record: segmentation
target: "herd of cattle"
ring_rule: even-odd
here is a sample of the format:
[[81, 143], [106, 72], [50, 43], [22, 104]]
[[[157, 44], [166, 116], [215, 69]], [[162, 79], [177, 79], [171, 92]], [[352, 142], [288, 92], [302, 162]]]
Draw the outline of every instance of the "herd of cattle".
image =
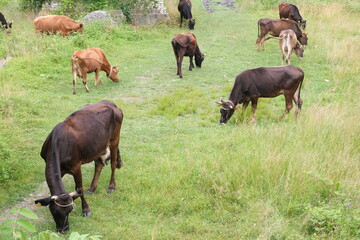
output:
[[[46, 139], [41, 150], [41, 156], [46, 162], [45, 175], [51, 196], [34, 201], [37, 205], [48, 206], [55, 221], [57, 230], [62, 233], [69, 230], [68, 214], [74, 209], [73, 199], [81, 197], [83, 216], [89, 216], [91, 212], [84, 196], [82, 181], [81, 165], [95, 160], [95, 173], [90, 187], [86, 192], [90, 194], [95, 191], [102, 168], [111, 158], [111, 177], [108, 189], [109, 194], [115, 190], [115, 169], [121, 167], [121, 160], [119, 148], [120, 132], [124, 113], [113, 103], [105, 100], [94, 104], [90, 104], [73, 113], [62, 122], [56, 125]], [[300, 92], [304, 76], [303, 70], [294, 66], [286, 65], [275, 67], [262, 67], [243, 71], [237, 76], [228, 100], [218, 102], [221, 106], [220, 112], [221, 114], [220, 123], [225, 124], [233, 114], [238, 104], [243, 104], [244, 110], [251, 101], [252, 107], [252, 120], [255, 120], [255, 111], [259, 97], [273, 98], [281, 94], [285, 95], [285, 117], [293, 107], [293, 101], [296, 106], [296, 116], [300, 111], [302, 103]], [[304, 47], [307, 43], [307, 35], [300, 30], [306, 28], [306, 21], [302, 19], [297, 7], [283, 1], [279, 6], [280, 19], [263, 18], [258, 21], [258, 38], [256, 42], [258, 49], [261, 42], [264, 50], [264, 42], [270, 38], [275, 38], [279, 40], [283, 62], [286, 51], [286, 63], [290, 64], [290, 56], [293, 50], [298, 56], [302, 56]], [[99, 77], [99, 71], [105, 71], [108, 78], [115, 82], [119, 82], [119, 70], [108, 62], [104, 53], [98, 48], [91, 48], [73, 52], [71, 59], [73, 79], [73, 94], [76, 94], [76, 77], [81, 77], [86, 91], [90, 91], [86, 82], [87, 73], [95, 72], [95, 87], [102, 83]], [[181, 79], [183, 76], [181, 68], [184, 55], [190, 57], [189, 71], [194, 67], [193, 60], [194, 56], [196, 66], [200, 68], [204, 59], [204, 55], [198, 46], [196, 36], [191, 33], [175, 34], [171, 42], [177, 64], [177, 74]], [[57, 33], [66, 36], [74, 32], [82, 32], [84, 28], [83, 24], [74, 21], [66, 16], [51, 15], [39, 17], [34, 20], [35, 31], [48, 34]], [[187, 19], [189, 29], [194, 29], [195, 21], [192, 16], [190, 0], [179, 0], [178, 9], [180, 13], [180, 27], [182, 27], [183, 18]], [[62, 182], [62, 177], [66, 174], [73, 175], [77, 191], [71, 193], [67, 193]], [[0, 12], [0, 19], [2, 27], [7, 29], [12, 27], [12, 22], [8, 23]], [[272, 37], [264, 38], [270, 33]]]

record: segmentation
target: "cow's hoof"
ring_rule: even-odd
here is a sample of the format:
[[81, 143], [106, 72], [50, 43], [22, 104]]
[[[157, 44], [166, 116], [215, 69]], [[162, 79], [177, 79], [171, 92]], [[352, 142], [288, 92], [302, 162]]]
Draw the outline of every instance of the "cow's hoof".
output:
[[115, 191], [115, 189], [114, 188], [110, 188], [107, 190], [107, 194], [108, 192], [109, 194]]
[[178, 76], [181, 78], [183, 78], [183, 76], [181, 75]]
[[84, 212], [83, 213], [83, 217], [87, 217], [91, 216], [91, 212], [92, 211], [88, 210]]
[[86, 193], [89, 194], [93, 194], [95, 192], [92, 190], [88, 189]]

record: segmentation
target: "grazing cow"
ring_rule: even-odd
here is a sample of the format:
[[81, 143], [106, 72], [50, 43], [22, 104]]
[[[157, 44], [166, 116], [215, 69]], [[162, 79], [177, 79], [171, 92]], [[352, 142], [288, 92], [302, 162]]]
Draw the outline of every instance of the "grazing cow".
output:
[[38, 32], [52, 34], [60, 33], [63, 36], [67, 36], [74, 32], [78, 32], [82, 33], [84, 27], [83, 23], [78, 23], [66, 16], [58, 15], [50, 15], [46, 16], [42, 16], [38, 17], [34, 20], [35, 31]]
[[[94, 104], [90, 104], [68, 116], [64, 121], [56, 125], [43, 144], [41, 152], [41, 157], [46, 161], [45, 175], [51, 196], [49, 197], [35, 200], [35, 204], [43, 206], [48, 206], [56, 224], [57, 231], [63, 233], [69, 230], [68, 214], [74, 209], [73, 199], [81, 196], [82, 204], [82, 210], [83, 216], [90, 216], [91, 212], [84, 196], [82, 181], [81, 165], [95, 161], [95, 173], [90, 187], [87, 193], [91, 193], [96, 189], [98, 181], [103, 165], [101, 157], [109, 147], [111, 158], [111, 177], [108, 189], [108, 193], [112, 193], [115, 189], [115, 179], [114, 177], [115, 169], [121, 167], [121, 159], [119, 149], [120, 133], [123, 117], [123, 113], [114, 103], [104, 100]], [[76, 192], [67, 193], [62, 182], [62, 178], [65, 174], [69, 174], [73, 175], [76, 187]]]
[[298, 9], [297, 6], [294, 5], [287, 2], [281, 2], [279, 5], [279, 17], [282, 18], [287, 18], [294, 21], [298, 23], [299, 27], [302, 27], [304, 31], [306, 27], [306, 20], [303, 20], [303, 19], [300, 14]]
[[182, 72], [182, 65], [183, 57], [188, 55], [190, 59], [190, 63], [189, 70], [190, 72], [194, 66], [193, 61], [193, 56], [195, 56], [195, 63], [197, 67], [201, 68], [202, 61], [204, 60], [204, 55], [199, 49], [195, 35], [191, 33], [183, 33], [179, 34], [175, 34], [171, 42], [176, 60], [177, 64], [177, 74], [181, 78], [183, 77]]
[[[282, 30], [279, 35], [279, 42], [280, 48], [282, 55], [282, 65], [284, 62], [285, 54], [286, 52], [286, 63], [290, 65], [290, 57], [293, 51], [294, 51], [297, 56], [301, 59], [303, 56], [304, 49], [301, 47], [297, 40], [296, 34], [295, 34], [293, 30], [289, 29], [285, 30]], [[268, 37], [270, 38], [266, 38], [266, 40], [272, 38], [276, 38], [274, 37]]]
[[291, 65], [285, 65], [287, 66], [271, 67], [262, 67], [244, 71], [237, 76], [229, 98], [226, 102], [222, 100], [217, 103], [221, 105], [220, 114], [221, 112], [220, 124], [225, 124], [233, 114], [237, 104], [243, 104], [243, 109], [245, 109], [251, 100], [252, 106], [252, 115], [251, 120], [255, 122], [255, 112], [259, 97], [272, 98], [282, 94], [285, 96], [286, 108], [283, 118], [285, 118], [293, 106], [291, 101], [294, 101], [296, 108], [296, 117], [300, 112], [303, 100], [300, 97], [301, 86], [304, 78], [304, 73], [302, 69]]
[[1, 27], [4, 29], [12, 28], [12, 22], [13, 24], [12, 20], [10, 23], [7, 22], [3, 14], [0, 12], [0, 17]]
[[75, 90], [76, 80], [77, 76], [82, 78], [82, 81], [87, 92], [90, 91], [87, 85], [86, 79], [87, 73], [95, 72], [95, 87], [97, 88], [102, 82], [99, 77], [99, 71], [105, 71], [108, 77], [114, 82], [119, 82], [118, 73], [119, 71], [116, 66], [112, 66], [108, 61], [105, 55], [100, 48], [91, 48], [89, 49], [79, 50], [74, 52], [71, 59], [72, 66], [73, 82], [73, 94], [76, 94], [76, 88]]
[[178, 10], [180, 13], [180, 29], [182, 26], [182, 22], [184, 17], [187, 20], [189, 20], [188, 26], [190, 30], [194, 30], [195, 23], [195, 19], [192, 18], [192, 16], [191, 9], [192, 5], [190, 1], [191, 0], [179, 0], [178, 9]]
[[264, 47], [265, 37], [267, 34], [271, 34], [273, 36], [278, 37], [280, 33], [282, 30], [291, 29], [295, 32], [297, 38], [301, 45], [307, 45], [307, 34], [302, 32], [296, 23], [292, 20], [281, 19], [277, 19], [263, 18], [258, 21], [258, 38], [256, 41], [257, 48], [259, 51], [259, 46], [261, 42], [263, 50], [265, 49]]

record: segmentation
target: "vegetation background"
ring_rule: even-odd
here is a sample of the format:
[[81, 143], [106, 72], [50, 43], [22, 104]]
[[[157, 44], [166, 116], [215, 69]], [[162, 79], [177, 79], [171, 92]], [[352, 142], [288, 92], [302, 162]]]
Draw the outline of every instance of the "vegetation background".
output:
[[[177, 0], [164, 1], [171, 16], [170, 21], [152, 26], [86, 24], [84, 34], [75, 34], [66, 38], [58, 36], [41, 36], [33, 32], [33, 13], [19, 11], [15, 1], [0, 0], [1, 11], [8, 20], [14, 20], [12, 34], [0, 34], [0, 57], [13, 56], [0, 71], [0, 211], [2, 220], [8, 216], [6, 210], [27, 198], [34, 199], [37, 195], [48, 196], [48, 190], [43, 188], [45, 165], [39, 154], [43, 142], [54, 126], [84, 105], [105, 99], [113, 101], [123, 110], [125, 116], [120, 145], [124, 166], [116, 172], [117, 190], [109, 195], [106, 190], [110, 176], [109, 167], [104, 169], [96, 193], [86, 196], [92, 212], [92, 217], [82, 218], [80, 201], [75, 211], [70, 214], [70, 227], [73, 231], [101, 235], [105, 239], [358, 239], [360, 235], [360, 181], [359, 74], [360, 2], [348, 0], [311, 0], [294, 1], [307, 23], [309, 43], [302, 61], [293, 56], [292, 63], [305, 71], [305, 80], [302, 95], [304, 102], [300, 119], [296, 122], [293, 114], [285, 121], [279, 121], [285, 109], [283, 97], [259, 100], [256, 125], [249, 123], [249, 111], [243, 116], [238, 110], [226, 126], [218, 126], [219, 108], [214, 102], [228, 96], [236, 76], [243, 70], [255, 67], [281, 65], [280, 52], [277, 41], [268, 41], [264, 52], [256, 52], [257, 20], [264, 17], [278, 18], [277, 0], [236, 0], [236, 11], [220, 6], [214, 6], [214, 13], [206, 13], [201, 0], [193, 0], [193, 14], [196, 19], [195, 32], [200, 48], [206, 55], [202, 68], [188, 72], [188, 59], [183, 62], [184, 79], [176, 77], [176, 65], [170, 42], [174, 34], [189, 31], [178, 27]], [[80, 80], [77, 85], [77, 95], [71, 95], [72, 83], [70, 60], [73, 50], [99, 46], [105, 53], [110, 63], [119, 66], [121, 80], [118, 84], [110, 82], [102, 72], [103, 83], [97, 90], [92, 86], [93, 74], [88, 77], [91, 93], [86, 93]], [[41, 218], [34, 222], [39, 231], [56, 228], [48, 208], [39, 208], [34, 211]], [[93, 164], [83, 165], [84, 187], [89, 186], [93, 173]], [[72, 176], [64, 176], [65, 188], [71, 192], [74, 187]]]

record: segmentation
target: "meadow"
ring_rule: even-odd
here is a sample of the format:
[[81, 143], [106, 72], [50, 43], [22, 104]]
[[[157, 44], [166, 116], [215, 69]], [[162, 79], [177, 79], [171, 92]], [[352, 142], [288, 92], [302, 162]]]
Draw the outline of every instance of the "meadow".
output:
[[[164, 1], [171, 15], [170, 21], [152, 26], [86, 24], [84, 33], [64, 38], [60, 36], [41, 36], [33, 32], [33, 14], [22, 12], [10, 4], [0, 11], [15, 22], [11, 34], [0, 34], [0, 57], [13, 56], [0, 71], [0, 217], [7, 218], [7, 210], [26, 199], [49, 196], [48, 190], [44, 186], [44, 162], [40, 155], [41, 146], [53, 127], [73, 112], [87, 104], [106, 99], [114, 102], [125, 112], [121, 135], [120, 148], [124, 165], [116, 174], [117, 189], [111, 194], [106, 193], [111, 167], [104, 168], [96, 192], [86, 197], [93, 215], [85, 219], [81, 215], [81, 203], [77, 200], [75, 210], [70, 215], [70, 231], [101, 235], [105, 239], [358, 239], [360, 235], [360, 157], [359, 53], [360, 4], [355, 1], [309, 1], [294, 1], [307, 21], [308, 45], [301, 61], [293, 54], [291, 63], [303, 69], [305, 76], [302, 92], [303, 105], [300, 118], [295, 120], [294, 109], [285, 121], [280, 120], [285, 108], [284, 97], [259, 100], [256, 124], [250, 123], [250, 107], [243, 116], [240, 110], [236, 111], [226, 126], [219, 125], [220, 108], [215, 102], [222, 98], [226, 101], [236, 77], [241, 71], [255, 67], [281, 65], [280, 52], [277, 40], [266, 41], [266, 51], [257, 52], [255, 45], [258, 19], [265, 17], [278, 18], [277, 2], [262, 0], [253, 1], [241, 0], [236, 1], [236, 11], [217, 5], [213, 13], [207, 13], [199, 0], [193, 0], [193, 14], [196, 19], [195, 33], [200, 48], [206, 55], [201, 69], [188, 70], [189, 58], [184, 58], [182, 80], [176, 74], [176, 64], [170, 42], [174, 34], [188, 31], [185, 27], [179, 30], [176, 0]], [[73, 51], [97, 46], [103, 50], [111, 64], [119, 66], [120, 83], [113, 83], [101, 72], [102, 85], [94, 89], [94, 74], [87, 75], [90, 93], [86, 93], [80, 79], [77, 83], [77, 95], [72, 95], [72, 78], [70, 60]], [[33, 210], [41, 218], [33, 222], [39, 231], [55, 230], [55, 224], [49, 210], [44, 207]], [[88, 188], [93, 174], [93, 163], [82, 167], [84, 187]], [[74, 191], [72, 176], [64, 176], [67, 191]]]

